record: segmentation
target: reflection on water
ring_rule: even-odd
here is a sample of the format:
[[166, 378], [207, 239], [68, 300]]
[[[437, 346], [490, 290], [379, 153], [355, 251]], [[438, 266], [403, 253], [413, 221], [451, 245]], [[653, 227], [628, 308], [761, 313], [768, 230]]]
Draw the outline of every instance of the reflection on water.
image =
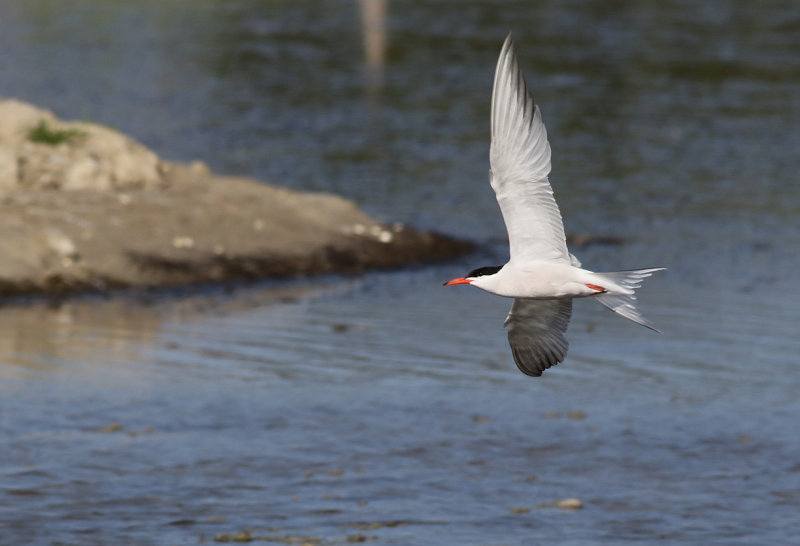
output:
[[154, 346], [165, 324], [174, 322], [187, 323], [214, 315], [238, 312], [250, 308], [283, 304], [335, 291], [336, 283], [303, 282], [258, 289], [234, 288], [182, 294], [174, 290], [141, 294], [134, 293], [113, 299], [90, 298], [46, 304], [15, 304], [0, 308], [0, 348], [4, 366], [0, 367], [0, 378], [29, 378], [29, 372], [59, 372], [71, 374], [94, 375], [100, 370], [105, 374], [116, 364], [142, 358], [145, 350]]
[[[659, 540], [682, 544], [788, 544], [800, 531], [800, 439], [792, 432], [800, 410], [796, 299], [800, 156], [796, 152], [800, 111], [799, 8], [739, 4], [531, 2], [364, 2], [74, 2], [69, 5], [33, 0], [0, 5], [0, 92], [51, 107], [64, 118], [92, 118], [130, 133], [171, 159], [205, 159], [215, 170], [256, 176], [290, 186], [345, 193], [379, 216], [489, 240], [484, 256], [421, 270], [214, 291], [0, 308], [0, 542], [47, 544], [203, 544], [244, 532], [261, 539], [332, 544], [363, 540], [378, 544], [613, 544]], [[461, 271], [506, 259], [502, 221], [486, 181], [490, 85], [498, 48], [509, 28], [514, 31], [521, 61], [543, 111], [553, 147], [553, 184], [569, 231], [621, 237], [626, 244], [573, 249], [587, 267], [604, 270], [665, 265], [670, 270], [644, 285], [641, 310], [665, 332], [661, 337], [611, 315], [591, 302], [576, 302], [567, 361], [535, 382], [514, 370], [502, 325], [509, 302], [473, 291], [443, 289], [440, 283]], [[579, 497], [583, 510], [559, 510], [552, 501]]]

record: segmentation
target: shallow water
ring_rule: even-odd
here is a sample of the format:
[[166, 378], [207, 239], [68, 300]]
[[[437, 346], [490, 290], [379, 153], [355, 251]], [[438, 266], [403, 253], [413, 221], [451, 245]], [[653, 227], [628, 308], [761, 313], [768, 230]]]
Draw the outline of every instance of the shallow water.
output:
[[[5, 305], [0, 312], [0, 544], [206, 544], [245, 530], [258, 539], [303, 538], [333, 545], [363, 539], [375, 544], [612, 544], [656, 541], [679, 544], [788, 544], [800, 533], [800, 439], [796, 431], [800, 408], [800, 339], [797, 335], [800, 139], [800, 9], [791, 5], [713, 8], [678, 1], [655, 6], [618, 1], [600, 11], [583, 2], [402, 3], [389, 5], [382, 65], [365, 61], [358, 4], [337, 2], [72, 2], [67, 10], [61, 3], [34, 0], [23, 3], [0, 2], [1, 93], [47, 106], [64, 118], [97, 120], [133, 135], [166, 157], [186, 161], [201, 157], [215, 170], [258, 177], [294, 187], [347, 194], [379, 217], [491, 241], [485, 253], [459, 263], [345, 279], [337, 277], [105, 300], [89, 298], [61, 304]], [[504, 261], [503, 227], [486, 180], [488, 108], [493, 63], [507, 29], [513, 28], [521, 61], [546, 118], [554, 154], [553, 184], [569, 231], [625, 237], [626, 244], [574, 249], [585, 264], [597, 270], [664, 265], [671, 269], [649, 280], [639, 296], [643, 312], [665, 332], [660, 336], [621, 320], [588, 301], [576, 302], [567, 361], [537, 380], [517, 373], [501, 327], [509, 302], [467, 289], [444, 289], [440, 283], [471, 268]], [[571, 496], [583, 502], [580, 511], [542, 506]]]

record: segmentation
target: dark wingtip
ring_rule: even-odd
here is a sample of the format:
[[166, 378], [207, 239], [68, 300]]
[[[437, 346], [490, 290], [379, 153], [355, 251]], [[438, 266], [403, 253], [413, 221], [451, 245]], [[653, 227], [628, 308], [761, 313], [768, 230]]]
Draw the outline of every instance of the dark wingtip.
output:
[[510, 51], [513, 50], [514, 42], [512, 34], [512, 31], [509, 31], [504, 40], [502, 50]]
[[543, 361], [537, 358], [531, 359], [528, 355], [527, 359], [521, 352], [512, 347], [512, 352], [513, 358], [520, 372], [531, 377], [540, 377], [545, 370], [559, 363], [558, 361], [553, 362]]

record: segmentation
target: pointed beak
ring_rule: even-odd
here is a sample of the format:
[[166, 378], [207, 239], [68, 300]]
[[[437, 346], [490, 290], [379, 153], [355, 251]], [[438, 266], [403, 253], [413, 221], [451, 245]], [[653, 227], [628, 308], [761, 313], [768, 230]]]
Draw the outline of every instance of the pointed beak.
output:
[[470, 284], [472, 281], [466, 278], [461, 277], [463, 278], [459, 278], [453, 279], [443, 284], [444, 286], [448, 286], [462, 284]]

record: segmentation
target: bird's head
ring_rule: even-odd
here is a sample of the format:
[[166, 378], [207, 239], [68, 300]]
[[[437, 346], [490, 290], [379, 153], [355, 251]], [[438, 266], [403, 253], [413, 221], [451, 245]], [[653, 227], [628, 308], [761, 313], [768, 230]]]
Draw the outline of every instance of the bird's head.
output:
[[504, 266], [486, 266], [470, 271], [467, 275], [463, 277], [453, 279], [444, 283], [444, 286], [448, 286], [460, 284], [470, 284], [479, 278], [496, 274]]

